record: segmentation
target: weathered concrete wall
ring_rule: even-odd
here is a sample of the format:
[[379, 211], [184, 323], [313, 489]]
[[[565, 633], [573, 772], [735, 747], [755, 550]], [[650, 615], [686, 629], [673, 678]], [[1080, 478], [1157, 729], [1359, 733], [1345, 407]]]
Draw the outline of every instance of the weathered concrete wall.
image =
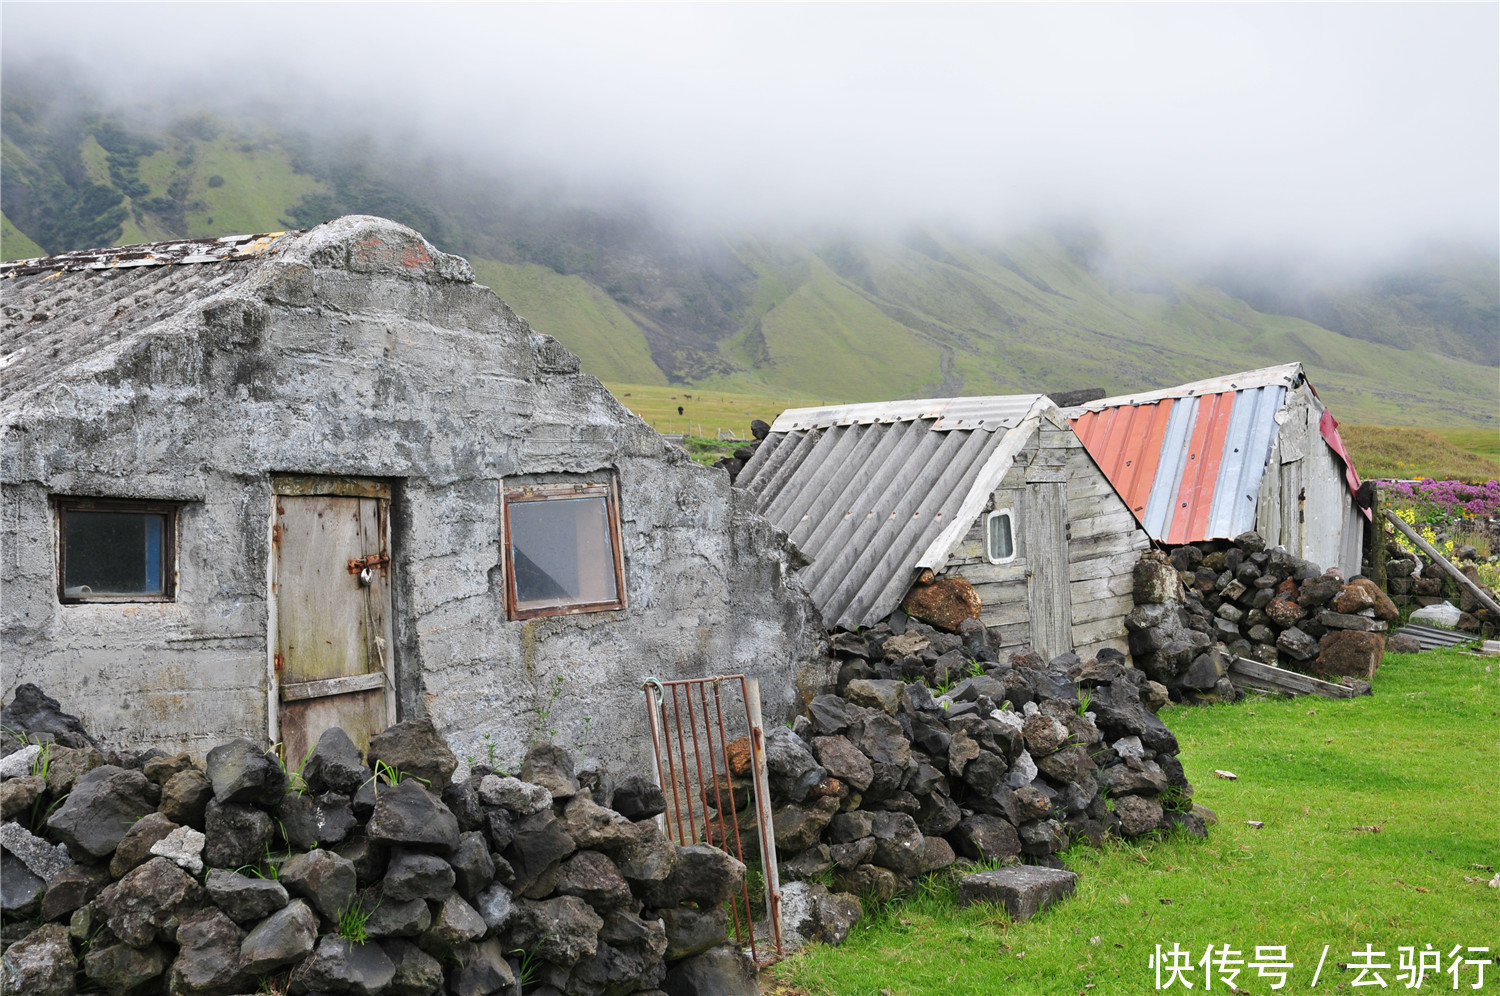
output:
[[[59, 698], [103, 739], [194, 751], [236, 735], [265, 738], [268, 727], [268, 569], [272, 472], [339, 474], [388, 479], [394, 483], [395, 647], [401, 718], [429, 713], [460, 755], [485, 756], [489, 733], [504, 763], [517, 761], [549, 706], [557, 738], [615, 762], [638, 763], [646, 746], [640, 680], [649, 675], [670, 678], [745, 671], [761, 678], [767, 720], [781, 719], [791, 705], [797, 664], [814, 656], [822, 633], [777, 537], [721, 472], [699, 467], [628, 412], [553, 339], [537, 334], [473, 277], [466, 261], [439, 253], [408, 228], [358, 216], [321, 225], [264, 261], [203, 265], [255, 267], [246, 278], [140, 333], [118, 339], [87, 362], [6, 400], [0, 410], [0, 489], [3, 493], [0, 641], [4, 693], [30, 680]], [[505, 619], [500, 497], [507, 477], [553, 473], [618, 475], [628, 607], [623, 611], [512, 621]], [[172, 603], [59, 605], [51, 495], [181, 500], [178, 596]], [[558, 675], [565, 680], [555, 703], [548, 693]]]

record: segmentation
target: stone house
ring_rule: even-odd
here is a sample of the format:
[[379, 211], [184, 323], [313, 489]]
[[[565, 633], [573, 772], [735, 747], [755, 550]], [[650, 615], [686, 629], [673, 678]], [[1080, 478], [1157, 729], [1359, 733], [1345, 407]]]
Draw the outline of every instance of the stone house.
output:
[[65, 254], [1, 266], [0, 386], [0, 653], [5, 697], [22, 681], [41, 684], [106, 742], [197, 751], [236, 735], [282, 743], [294, 763], [322, 730], [337, 723], [360, 741], [394, 721], [428, 714], [459, 755], [512, 764], [540, 731], [607, 760], [628, 762], [647, 753], [641, 681], [744, 671], [761, 679], [766, 714], [778, 718], [790, 708], [798, 663], [815, 655], [821, 632], [778, 535], [721, 473], [697, 466], [630, 413], [553, 338], [536, 333], [474, 277], [467, 261], [439, 252], [413, 231], [383, 219], [347, 216], [302, 233], [179, 242]]
[[1048, 658], [1071, 650], [1086, 658], [1107, 647], [1128, 653], [1124, 619], [1132, 609], [1132, 572], [1149, 540], [1052, 401], [1041, 395], [916, 400], [788, 410], [779, 416], [735, 481], [754, 496], [757, 506], [810, 562], [800, 577], [828, 626], [851, 630], [875, 624], [899, 607], [922, 572], [969, 581], [996, 650], [1032, 648]]
[[1185, 384], [1152, 392], [1103, 399], [1066, 410], [1074, 430], [1152, 539], [1169, 546], [1234, 537], [1253, 529], [1270, 547], [1283, 546], [1291, 553], [1324, 567], [1338, 567], [1348, 578], [1361, 571], [1368, 509], [1355, 498], [1361, 481], [1338, 432], [1338, 425], [1297, 362]]

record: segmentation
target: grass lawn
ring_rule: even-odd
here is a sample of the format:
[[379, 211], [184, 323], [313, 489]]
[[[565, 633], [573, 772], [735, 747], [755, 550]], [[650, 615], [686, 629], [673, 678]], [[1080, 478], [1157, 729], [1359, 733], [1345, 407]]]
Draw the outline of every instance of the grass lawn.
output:
[[[823, 400], [781, 393], [761, 395], [679, 385], [674, 386], [648, 385], [606, 382], [606, 386], [626, 407], [662, 433], [677, 433], [714, 439], [719, 429], [733, 431], [740, 440], [750, 439], [749, 427], [752, 420], [759, 419], [771, 423], [784, 409], [822, 404]], [[683, 415], [676, 412], [679, 406], [683, 408]]]
[[[1154, 992], [1157, 978], [1147, 963], [1157, 948], [1181, 944], [1196, 963], [1209, 945], [1236, 949], [1250, 962], [1257, 946], [1284, 945], [1293, 968], [1281, 993], [1308, 992], [1325, 945], [1330, 945], [1316, 990], [1379, 991], [1379, 986], [1352, 988], [1359, 971], [1338, 967], [1372, 944], [1392, 967], [1379, 972], [1389, 989], [1401, 989], [1399, 946], [1441, 948], [1445, 973], [1453, 946], [1489, 946], [1488, 959], [1500, 954], [1500, 889], [1484, 885], [1500, 868], [1500, 660], [1438, 651], [1386, 658], [1372, 696], [1351, 700], [1250, 698], [1223, 708], [1170, 707], [1161, 713], [1182, 744], [1181, 758], [1199, 802], [1219, 813], [1206, 841], [1183, 835], [1137, 845], [1075, 846], [1064, 858], [1080, 878], [1075, 896], [1019, 925], [992, 908], [955, 908], [951, 884], [932, 879], [922, 894], [868, 915], [841, 948], [814, 947], [772, 969], [772, 992], [873, 996]], [[1234, 991], [1215, 974], [1212, 990], [1270, 993], [1273, 980], [1242, 970]], [[1500, 963], [1486, 966], [1484, 991], [1500, 991]], [[1428, 977], [1422, 988], [1451, 988], [1452, 976]], [[1469, 966], [1459, 976], [1466, 992], [1477, 977]], [[1214, 777], [1214, 768], [1236, 773], [1234, 782]], [[1203, 989], [1203, 968], [1195, 969], [1194, 990]]]

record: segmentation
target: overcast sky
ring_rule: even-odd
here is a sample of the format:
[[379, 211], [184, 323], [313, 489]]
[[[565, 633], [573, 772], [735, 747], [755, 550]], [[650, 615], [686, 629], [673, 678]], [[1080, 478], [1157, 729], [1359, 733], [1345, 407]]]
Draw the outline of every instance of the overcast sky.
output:
[[1213, 252], [1282, 247], [1355, 259], [1439, 238], [1496, 244], [1500, 215], [1500, 12], [1498, 4], [1018, 5], [578, 5], [6, 4], [3, 10], [3, 57], [11, 65], [63, 59], [119, 96], [191, 105], [272, 99], [316, 122], [359, 124], [476, 163], [523, 164], [581, 184], [635, 190], [701, 220], [757, 223], [959, 221], [987, 229], [1060, 216], [1092, 219]]

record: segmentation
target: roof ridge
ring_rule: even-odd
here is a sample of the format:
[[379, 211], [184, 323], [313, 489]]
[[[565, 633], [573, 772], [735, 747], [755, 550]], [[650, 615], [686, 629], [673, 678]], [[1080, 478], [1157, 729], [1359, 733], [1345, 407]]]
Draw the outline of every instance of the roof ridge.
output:
[[887, 423], [932, 420], [937, 431], [960, 429], [993, 429], [1013, 427], [1036, 403], [1048, 397], [1041, 393], [1019, 393], [1007, 395], [962, 396], [805, 407], [784, 410], [774, 421], [770, 432], [776, 433], [854, 424]]
[[1084, 413], [1129, 405], [1149, 404], [1168, 399], [1185, 398], [1209, 394], [1217, 394], [1268, 386], [1291, 387], [1307, 375], [1300, 360], [1289, 363], [1274, 365], [1152, 390], [1109, 397], [1067, 408], [1066, 413], [1070, 419], [1076, 419]]

